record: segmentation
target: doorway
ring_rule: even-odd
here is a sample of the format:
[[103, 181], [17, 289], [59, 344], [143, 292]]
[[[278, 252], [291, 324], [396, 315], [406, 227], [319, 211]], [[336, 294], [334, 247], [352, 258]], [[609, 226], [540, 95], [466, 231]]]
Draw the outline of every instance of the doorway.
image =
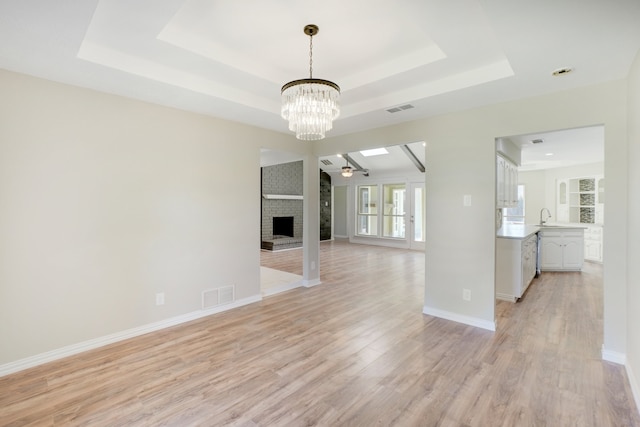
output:
[[[261, 173], [261, 218], [260, 225], [261, 245], [260, 268], [260, 286], [262, 295], [267, 296], [300, 286], [302, 282], [302, 250], [303, 206], [303, 165], [301, 156], [292, 153], [266, 149], [262, 149], [260, 161]], [[297, 252], [300, 256], [293, 262], [283, 253], [290, 251]]]

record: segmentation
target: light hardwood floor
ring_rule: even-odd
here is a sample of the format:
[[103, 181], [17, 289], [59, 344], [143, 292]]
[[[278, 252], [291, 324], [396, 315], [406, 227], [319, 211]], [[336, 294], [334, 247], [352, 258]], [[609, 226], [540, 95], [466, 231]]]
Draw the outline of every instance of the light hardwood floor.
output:
[[[546, 273], [534, 282], [521, 303], [497, 302], [498, 331], [494, 333], [421, 314], [424, 290], [424, 254], [416, 252], [367, 246], [352, 246], [343, 242], [321, 243], [321, 286], [297, 289], [269, 297], [261, 302], [126, 341], [0, 378], [0, 425], [81, 425], [96, 426], [147, 425], [328, 426], [640, 426], [640, 419], [622, 366], [601, 361], [602, 311], [601, 267], [589, 264], [582, 273]], [[302, 250], [263, 255], [263, 265], [301, 275]]]

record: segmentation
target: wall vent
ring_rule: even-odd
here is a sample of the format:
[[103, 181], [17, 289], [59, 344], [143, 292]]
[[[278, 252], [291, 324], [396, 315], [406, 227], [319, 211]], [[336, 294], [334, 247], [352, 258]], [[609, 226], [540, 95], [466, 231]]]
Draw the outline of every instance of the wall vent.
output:
[[321, 163], [322, 163], [327, 166], [332, 165], [334, 164], [329, 160], [327, 159], [323, 159], [322, 161], [321, 159]]
[[205, 290], [202, 293], [202, 309], [206, 309], [229, 303], [235, 301], [235, 285]]
[[387, 112], [391, 113], [395, 113], [409, 109], [415, 108], [414, 107], [414, 106], [410, 104], [406, 104], [401, 106], [391, 108], [386, 110]]
[[219, 304], [225, 304], [233, 302], [235, 299], [235, 288], [232, 284], [232, 286], [228, 286], [219, 288]]

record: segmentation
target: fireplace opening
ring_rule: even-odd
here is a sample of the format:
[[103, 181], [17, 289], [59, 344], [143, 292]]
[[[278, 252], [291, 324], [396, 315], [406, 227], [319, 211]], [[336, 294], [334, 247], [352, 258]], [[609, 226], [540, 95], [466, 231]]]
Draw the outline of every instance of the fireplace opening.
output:
[[279, 238], [294, 237], [294, 216], [288, 216], [286, 217], [273, 217], [273, 238], [275, 239]]

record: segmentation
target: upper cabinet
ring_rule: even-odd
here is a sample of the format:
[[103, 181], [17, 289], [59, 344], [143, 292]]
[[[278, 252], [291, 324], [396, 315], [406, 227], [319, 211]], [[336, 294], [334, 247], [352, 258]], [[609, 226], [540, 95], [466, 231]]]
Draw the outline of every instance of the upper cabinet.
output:
[[496, 164], [496, 208], [509, 208], [518, 206], [518, 166], [521, 162], [521, 150], [519, 145], [515, 144], [508, 138], [495, 138], [497, 159]]
[[496, 163], [497, 167], [496, 174], [496, 192], [497, 208], [503, 208], [516, 207], [518, 204], [518, 170], [516, 165], [508, 159], [499, 154], [498, 154]]
[[557, 187], [557, 218], [559, 222], [564, 222], [586, 224], [601, 224], [605, 221], [603, 217], [604, 211], [604, 177], [600, 176], [586, 177], [558, 180]]

